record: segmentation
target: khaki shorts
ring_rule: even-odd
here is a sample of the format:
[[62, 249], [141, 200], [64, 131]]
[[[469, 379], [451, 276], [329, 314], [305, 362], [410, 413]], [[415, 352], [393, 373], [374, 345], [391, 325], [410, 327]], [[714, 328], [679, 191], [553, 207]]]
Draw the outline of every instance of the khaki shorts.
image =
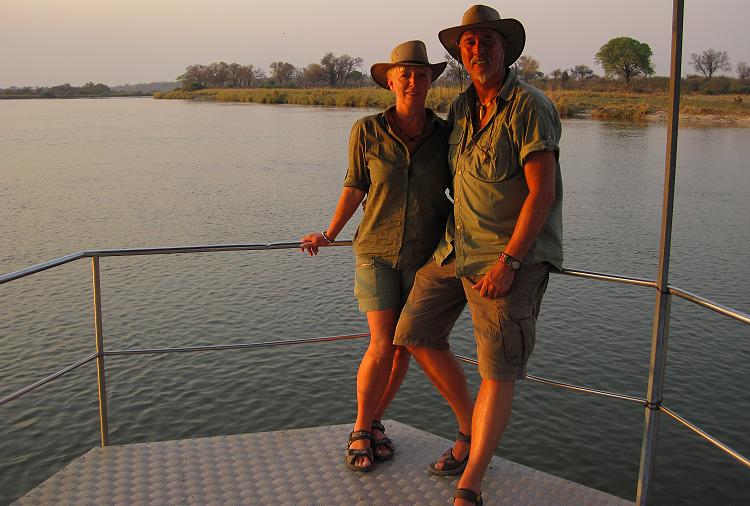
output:
[[355, 256], [355, 272], [354, 293], [359, 303], [359, 310], [365, 313], [371, 311], [390, 309], [400, 309], [404, 306], [415, 279], [416, 269], [395, 269], [383, 264], [371, 257]]
[[395, 334], [394, 344], [401, 345], [422, 346], [443, 350], [449, 349], [448, 338], [453, 326], [468, 302], [473, 321], [479, 367], [481, 378], [508, 381], [525, 378], [527, 361], [535, 345], [535, 327], [549, 275], [550, 264], [542, 263], [522, 268], [515, 275], [510, 292], [501, 298], [491, 299], [480, 296], [478, 291], [471, 288], [482, 276], [455, 277], [455, 260], [441, 265], [431, 260], [417, 272], [413, 289], [401, 314]]

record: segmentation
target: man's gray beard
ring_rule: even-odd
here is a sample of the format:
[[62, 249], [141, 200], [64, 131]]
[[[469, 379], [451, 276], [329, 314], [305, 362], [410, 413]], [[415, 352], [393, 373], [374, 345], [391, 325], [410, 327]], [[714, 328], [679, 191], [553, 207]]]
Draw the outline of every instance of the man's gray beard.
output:
[[481, 84], [485, 84], [489, 78], [488, 73], [484, 72], [476, 76], [476, 80]]

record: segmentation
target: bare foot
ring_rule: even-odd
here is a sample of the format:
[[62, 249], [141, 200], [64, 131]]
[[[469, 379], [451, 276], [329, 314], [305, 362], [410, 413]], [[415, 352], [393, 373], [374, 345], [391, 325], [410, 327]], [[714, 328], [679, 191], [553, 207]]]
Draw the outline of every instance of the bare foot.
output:
[[[354, 459], [353, 463], [356, 467], [365, 468], [373, 465], [368, 456], [359, 456]], [[349, 449], [366, 449], [370, 447], [370, 439], [361, 439], [352, 442], [349, 446]]]

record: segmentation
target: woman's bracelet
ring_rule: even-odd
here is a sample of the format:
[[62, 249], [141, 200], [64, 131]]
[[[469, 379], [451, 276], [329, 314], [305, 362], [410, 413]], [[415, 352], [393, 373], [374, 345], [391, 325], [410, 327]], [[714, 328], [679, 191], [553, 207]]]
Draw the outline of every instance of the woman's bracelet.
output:
[[324, 230], [321, 234], [325, 241], [329, 244], [333, 243], [334, 241], [333, 239], [329, 238], [325, 231]]

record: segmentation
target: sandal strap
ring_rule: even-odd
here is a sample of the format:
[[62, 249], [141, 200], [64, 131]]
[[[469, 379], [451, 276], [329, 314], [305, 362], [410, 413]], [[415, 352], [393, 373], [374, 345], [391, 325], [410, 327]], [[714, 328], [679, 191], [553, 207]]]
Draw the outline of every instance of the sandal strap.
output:
[[372, 435], [370, 431], [362, 430], [357, 431], [350, 432], [349, 439], [349, 444], [355, 441], [360, 440], [367, 439], [372, 440]]
[[481, 496], [481, 492], [477, 493], [469, 489], [461, 488], [457, 488], [455, 492], [454, 498], [466, 500], [472, 502], [476, 505], [482, 505], [483, 501]]
[[367, 448], [365, 449], [347, 449], [347, 454], [350, 456], [364, 456], [371, 457], [372, 455], [372, 450], [371, 448]]
[[391, 440], [387, 437], [382, 437], [384, 438], [376, 439], [372, 439], [371, 443], [373, 447], [385, 447], [389, 449], [390, 450], [394, 450], [395, 446]]
[[456, 468], [464, 464], [468, 460], [468, 456], [463, 460], [459, 460], [454, 456], [452, 452], [452, 448], [448, 448], [440, 458], [443, 462], [443, 470], [451, 470]]
[[371, 425], [373, 430], [378, 430], [382, 432], [385, 432], [385, 428], [381, 422], [381, 420], [372, 420], [372, 421]]
[[459, 430], [458, 432], [457, 430], [456, 440], [465, 443], [470, 444], [471, 442], [471, 435], [467, 435], [463, 433]]

